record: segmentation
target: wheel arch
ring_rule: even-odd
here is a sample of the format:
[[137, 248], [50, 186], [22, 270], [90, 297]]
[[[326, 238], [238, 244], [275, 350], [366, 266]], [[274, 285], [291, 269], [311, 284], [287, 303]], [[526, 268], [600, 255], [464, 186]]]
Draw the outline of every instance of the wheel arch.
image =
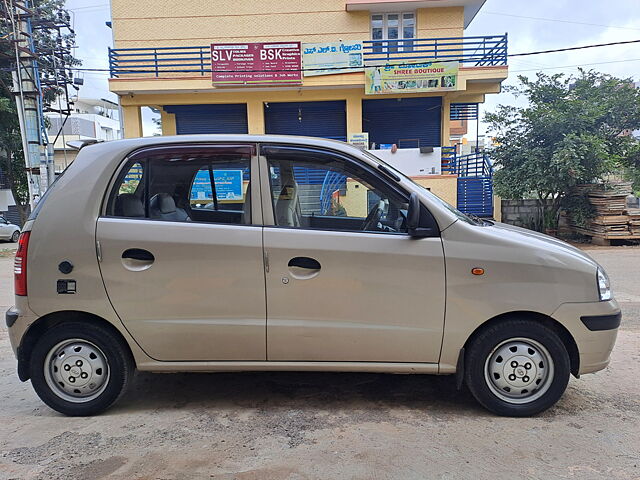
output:
[[[527, 319], [541, 323], [554, 331], [559, 337], [567, 350], [570, 360], [571, 372], [577, 379], [579, 375], [580, 362], [579, 351], [575, 340], [567, 328], [555, 319], [547, 315], [538, 312], [530, 311], [513, 311], [498, 315], [486, 321], [478, 326], [467, 339], [463, 347], [460, 352], [459, 365], [464, 362], [464, 353], [472, 341], [484, 330], [504, 321], [512, 319]], [[462, 375], [462, 372], [456, 372], [457, 375]]]
[[121, 344], [124, 350], [128, 355], [132, 365], [135, 365], [135, 359], [132, 351], [127, 341], [120, 331], [111, 323], [102, 317], [86, 312], [81, 311], [65, 310], [50, 313], [38, 318], [28, 329], [23, 337], [19, 347], [17, 356], [18, 362], [18, 375], [21, 381], [29, 380], [29, 368], [32, 351], [38, 340], [45, 332], [54, 327], [65, 323], [78, 322], [88, 323], [108, 329]]

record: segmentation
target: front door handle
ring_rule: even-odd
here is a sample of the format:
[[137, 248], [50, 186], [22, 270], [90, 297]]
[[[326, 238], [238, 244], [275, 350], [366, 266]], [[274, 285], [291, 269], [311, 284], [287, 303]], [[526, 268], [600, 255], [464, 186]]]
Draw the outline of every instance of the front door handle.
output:
[[315, 270], [320, 270], [321, 266], [319, 262], [313, 258], [305, 257], [293, 257], [288, 263], [288, 267], [296, 267], [304, 269]]
[[147, 269], [154, 263], [155, 259], [154, 255], [150, 252], [144, 249], [136, 248], [126, 249], [122, 254], [122, 262], [124, 267], [132, 271], [142, 271]]

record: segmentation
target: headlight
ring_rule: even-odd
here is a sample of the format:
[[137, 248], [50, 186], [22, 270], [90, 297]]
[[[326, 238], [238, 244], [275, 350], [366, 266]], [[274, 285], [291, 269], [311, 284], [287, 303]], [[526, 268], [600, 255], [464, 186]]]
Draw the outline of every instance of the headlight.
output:
[[602, 269], [598, 268], [597, 273], [597, 277], [599, 296], [601, 301], [611, 300], [612, 296], [609, 279], [606, 274]]

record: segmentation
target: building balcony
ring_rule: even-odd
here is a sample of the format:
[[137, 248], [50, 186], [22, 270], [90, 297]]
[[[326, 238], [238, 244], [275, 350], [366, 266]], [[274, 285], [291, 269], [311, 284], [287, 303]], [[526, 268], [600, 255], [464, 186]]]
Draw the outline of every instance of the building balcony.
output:
[[[507, 63], [507, 35], [397, 40], [363, 40], [364, 66], [377, 66], [388, 63], [459, 62], [461, 67], [505, 67]], [[180, 47], [134, 48], [109, 49], [110, 75], [112, 79], [121, 78], [134, 79], [211, 77], [211, 62], [210, 46]], [[304, 78], [305, 83], [314, 77]], [[363, 75], [357, 73], [349, 75]]]
[[363, 42], [365, 67], [393, 62], [397, 63], [446, 62], [457, 61], [462, 66], [478, 67], [485, 66], [507, 66], [507, 34], [502, 35], [445, 38], [398, 40], [368, 40]]

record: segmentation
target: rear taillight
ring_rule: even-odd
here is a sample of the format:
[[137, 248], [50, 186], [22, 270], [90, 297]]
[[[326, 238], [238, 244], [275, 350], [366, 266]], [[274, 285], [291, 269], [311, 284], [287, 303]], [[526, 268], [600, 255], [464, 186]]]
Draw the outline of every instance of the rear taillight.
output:
[[19, 238], [18, 245], [14, 263], [15, 294], [21, 296], [27, 296], [27, 255], [30, 232], [22, 232]]

